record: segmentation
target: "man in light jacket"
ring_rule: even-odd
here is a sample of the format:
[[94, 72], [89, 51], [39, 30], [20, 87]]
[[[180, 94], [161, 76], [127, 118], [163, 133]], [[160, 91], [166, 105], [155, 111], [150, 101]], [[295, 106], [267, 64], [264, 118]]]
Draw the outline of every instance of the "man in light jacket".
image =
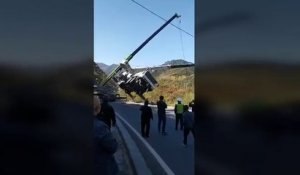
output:
[[179, 129], [178, 128], [178, 123], [180, 123], [180, 129], [183, 130], [183, 120], [182, 116], [184, 111], [184, 105], [182, 103], [182, 99], [180, 98], [178, 98], [177, 101], [179, 103], [175, 104], [174, 112], [175, 114], [175, 130]]

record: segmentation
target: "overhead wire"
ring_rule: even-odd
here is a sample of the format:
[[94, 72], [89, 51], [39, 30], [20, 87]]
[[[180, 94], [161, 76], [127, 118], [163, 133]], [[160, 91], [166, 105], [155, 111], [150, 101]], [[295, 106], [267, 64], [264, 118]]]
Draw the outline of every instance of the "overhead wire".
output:
[[[146, 7], [134, 0], [129, 0], [131, 1], [138, 5], [152, 14], [165, 21], [166, 21], [168, 20], [164, 18], [159, 15]], [[194, 35], [193, 35], [177, 26], [171, 23], [170, 23], [171, 25], [179, 30], [192, 37], [194, 37]]]
[[[184, 49], [183, 44], [182, 31], [179, 30], [180, 40], [181, 44], [181, 48], [183, 57], [184, 60], [185, 58]], [[181, 20], [179, 20], [179, 26], [181, 24]]]

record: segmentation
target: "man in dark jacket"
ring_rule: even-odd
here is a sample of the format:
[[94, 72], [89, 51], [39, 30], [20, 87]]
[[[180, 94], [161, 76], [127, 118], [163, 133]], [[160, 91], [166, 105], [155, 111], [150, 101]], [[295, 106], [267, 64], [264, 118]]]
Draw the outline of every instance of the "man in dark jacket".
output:
[[[95, 117], [94, 120], [93, 134], [94, 150], [94, 166], [95, 164], [94, 174], [97, 175], [101, 174], [106, 175], [115, 175], [119, 172], [118, 167], [113, 155], [117, 150], [118, 146], [117, 142], [110, 131], [108, 126], [102, 121], [98, 119]], [[96, 96], [94, 96], [94, 116], [96, 116], [100, 112], [101, 108], [100, 99]]]
[[187, 144], [187, 137], [190, 131], [191, 131], [194, 137], [194, 116], [193, 112], [188, 111], [189, 107], [186, 105], [184, 105], [183, 121], [184, 131], [184, 136], [183, 145], [186, 146]]
[[166, 135], [165, 129], [166, 123], [166, 111], [167, 105], [164, 101], [164, 97], [162, 96], [160, 96], [160, 100], [158, 101], [157, 102], [158, 121], [158, 131], [161, 132], [162, 130], [162, 134], [165, 135]]
[[104, 122], [105, 123], [106, 123], [110, 130], [111, 127], [116, 125], [116, 121], [115, 114], [113, 107], [108, 103], [108, 99], [107, 98], [103, 98], [103, 101], [100, 113], [98, 114], [98, 118]]
[[150, 119], [153, 119], [153, 115], [152, 110], [148, 105], [148, 100], [145, 100], [144, 104], [145, 105], [140, 108], [141, 114], [141, 133], [143, 137], [147, 138], [149, 137], [150, 127]]

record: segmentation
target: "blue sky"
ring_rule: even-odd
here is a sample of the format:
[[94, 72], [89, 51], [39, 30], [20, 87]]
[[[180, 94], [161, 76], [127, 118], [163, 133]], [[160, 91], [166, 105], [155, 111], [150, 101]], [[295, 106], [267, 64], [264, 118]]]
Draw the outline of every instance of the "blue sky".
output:
[[[101, 62], [107, 64], [118, 64], [132, 52], [157, 29], [165, 22], [139, 6], [130, 0], [95, 0], [94, 5], [94, 58], [96, 62]], [[145, 67], [163, 64], [166, 61], [173, 59], [184, 59], [191, 62], [194, 62], [194, 38], [182, 32], [181, 31], [182, 41], [181, 43], [180, 31], [171, 25], [168, 25], [155, 37], [138, 53], [135, 56], [130, 63], [131, 66], [141, 66]], [[139, 3], [145, 6], [166, 19], [168, 19], [176, 13], [180, 14], [182, 18], [173, 20], [172, 24], [177, 26], [194, 35], [194, 0], [135, 0]]]
[[195, 55], [197, 59], [196, 66], [204, 66], [208, 64], [220, 64], [238, 61], [239, 62], [246, 62], [253, 61], [257, 63], [261, 62], [268, 62], [292, 64], [300, 64], [299, 56], [300, 36], [299, 9], [300, 1], [288, 0], [283, 1], [279, 0], [273, 0], [272, 3], [268, 0], [254, 0], [250, 1], [230, 0], [223, 1], [217, 0], [212, 0], [208, 1], [197, 1], [196, 16], [196, 35], [195, 39], [196, 51]]

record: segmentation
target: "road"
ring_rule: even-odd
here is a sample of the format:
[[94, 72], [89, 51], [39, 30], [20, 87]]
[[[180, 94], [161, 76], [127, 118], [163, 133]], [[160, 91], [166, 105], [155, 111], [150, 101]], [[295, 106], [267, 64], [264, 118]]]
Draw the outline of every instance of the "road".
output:
[[[140, 150], [144, 158], [147, 165], [153, 174], [166, 174], [165, 172], [166, 167], [162, 165], [154, 155], [145, 144], [141, 139], [144, 139], [157, 154], [166, 165], [170, 169], [177, 175], [194, 175], [194, 142], [193, 137], [189, 134], [188, 141], [188, 147], [183, 147], [182, 144], [183, 136], [183, 132], [179, 130], [175, 131], [175, 123], [173, 110], [167, 110], [167, 114], [166, 131], [169, 134], [165, 136], [159, 134], [157, 125], [158, 121], [157, 111], [156, 107], [152, 107], [154, 116], [154, 118], [151, 122], [150, 131], [150, 137], [146, 139], [138, 137], [136, 133], [131, 130], [133, 129], [126, 125], [126, 128]], [[114, 107], [116, 114], [124, 119], [140, 134], [140, 110], [139, 112], [140, 104], [127, 104], [120, 102], [110, 103]], [[122, 122], [118, 117], [117, 122]]]

